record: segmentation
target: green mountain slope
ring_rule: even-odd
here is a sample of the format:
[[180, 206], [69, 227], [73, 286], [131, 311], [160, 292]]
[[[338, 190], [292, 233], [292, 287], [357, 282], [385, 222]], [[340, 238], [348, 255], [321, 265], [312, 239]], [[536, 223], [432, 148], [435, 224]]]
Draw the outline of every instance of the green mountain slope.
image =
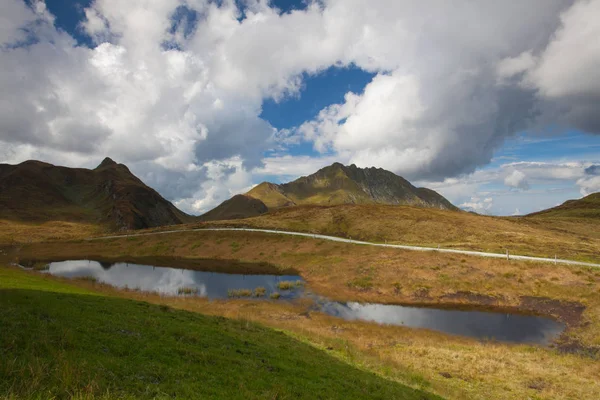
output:
[[125, 165], [116, 163], [107, 157], [95, 170], [79, 168], [67, 168], [37, 161], [27, 161], [17, 165], [0, 164], [0, 219], [38, 222], [58, 220], [63, 221], [89, 222], [107, 225], [113, 229], [137, 229], [190, 222], [194, 221], [192, 217], [182, 212], [135, 176], [129, 170]]
[[346, 166], [338, 163], [324, 168], [311, 175], [301, 178], [289, 183], [278, 185], [265, 182], [250, 190], [247, 195], [260, 200], [269, 208], [276, 208], [293, 205], [308, 205], [373, 204], [406, 205], [452, 210], [458, 209], [446, 199], [435, 191], [425, 188], [417, 188], [403, 178], [389, 171], [378, 168], [359, 168], [354, 165]]
[[582, 218], [587, 219], [589, 218], [600, 219], [600, 192], [594, 193], [577, 200], [569, 200], [559, 206], [530, 214], [526, 217], [547, 217]]

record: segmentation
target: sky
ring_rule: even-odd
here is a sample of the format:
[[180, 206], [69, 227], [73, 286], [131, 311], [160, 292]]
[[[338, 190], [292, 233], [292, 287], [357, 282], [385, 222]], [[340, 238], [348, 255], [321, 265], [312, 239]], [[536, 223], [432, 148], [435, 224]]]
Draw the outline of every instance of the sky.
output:
[[93, 168], [107, 156], [126, 165], [145, 182], [186, 212], [200, 215], [235, 194], [243, 193], [262, 181], [287, 182], [335, 162], [388, 169], [418, 185], [433, 188], [460, 207], [489, 215], [522, 215], [600, 190], [600, 0], [458, 1], [426, 0], [127, 0], [1, 0], [0, 5], [0, 163], [17, 164], [30, 158], [73, 167]]

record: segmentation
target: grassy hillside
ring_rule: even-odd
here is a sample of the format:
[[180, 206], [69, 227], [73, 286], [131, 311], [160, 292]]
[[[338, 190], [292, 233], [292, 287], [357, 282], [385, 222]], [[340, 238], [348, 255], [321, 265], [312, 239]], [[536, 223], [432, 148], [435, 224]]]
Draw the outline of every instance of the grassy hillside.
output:
[[252, 189], [246, 194], [264, 202], [270, 209], [294, 205], [329, 205], [352, 204], [406, 204], [418, 206], [456, 210], [454, 206], [442, 196], [432, 190], [424, 188], [416, 188], [405, 179], [381, 168], [359, 168], [354, 165], [346, 166], [339, 163], [335, 163], [308, 176], [302, 177], [292, 182], [279, 185], [265, 182]]
[[162, 235], [117, 238], [98, 241], [75, 241], [55, 243], [40, 243], [23, 246], [18, 254], [23, 258], [49, 259], [125, 259], [139, 260], [143, 257], [171, 257], [173, 267], [183, 259], [238, 260], [249, 263], [267, 262], [282, 271], [294, 268], [306, 281], [308, 290], [335, 300], [462, 307], [473, 306], [501, 310], [505, 308], [554, 315], [570, 325], [563, 342], [555, 348], [505, 344], [446, 335], [432, 331], [341, 320], [312, 310], [309, 302], [296, 303], [259, 301], [210, 301], [199, 298], [171, 298], [135, 291], [117, 291], [97, 283], [81, 280], [74, 284], [111, 295], [117, 295], [207, 314], [254, 321], [285, 331], [314, 344], [337, 357], [402, 383], [419, 386], [453, 399], [600, 399], [600, 362], [600, 273], [597, 269], [483, 258], [430, 252], [405, 251], [270, 234], [242, 232], [182, 232]]
[[528, 215], [531, 217], [544, 218], [569, 218], [600, 219], [600, 193], [593, 193], [581, 199], [575, 200], [569, 200], [559, 206]]
[[190, 222], [194, 219], [179, 210], [131, 173], [125, 165], [118, 164], [107, 158], [95, 170], [61, 167], [37, 161], [27, 161], [17, 165], [0, 164], [0, 219], [31, 223], [57, 221], [103, 225], [113, 229], [136, 229]]
[[552, 257], [556, 254], [560, 258], [600, 261], [600, 230], [594, 220], [582, 219], [564, 222], [550, 218], [507, 218], [484, 216], [466, 213], [406, 206], [364, 205], [342, 205], [329, 207], [319, 206], [303, 206], [282, 208], [254, 218], [234, 221], [218, 221], [211, 223], [216, 226], [241, 226], [328, 234], [369, 241], [407, 244], [486, 251], [503, 253], [507, 249], [516, 254]]
[[49, 398], [155, 399], [160, 398], [196, 399], [201, 398], [278, 399], [319, 398], [420, 399], [433, 399], [438, 397], [384, 379], [372, 373], [362, 371], [331, 357], [324, 352], [276, 331], [248, 322], [201, 315], [146, 303], [104, 296], [17, 270], [0, 268], [0, 325], [3, 331], [0, 340], [0, 398], [38, 399]]
[[248, 218], [260, 215], [266, 213], [268, 210], [267, 206], [261, 201], [250, 196], [244, 195], [236, 195], [230, 199], [225, 201], [210, 211], [198, 217], [199, 220], [204, 221], [222, 220]]

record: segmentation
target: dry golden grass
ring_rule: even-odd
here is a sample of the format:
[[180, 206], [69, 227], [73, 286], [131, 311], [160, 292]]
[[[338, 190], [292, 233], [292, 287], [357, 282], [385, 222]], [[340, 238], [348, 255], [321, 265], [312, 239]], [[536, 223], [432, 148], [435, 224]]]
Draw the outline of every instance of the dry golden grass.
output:
[[339, 243], [315, 239], [260, 233], [236, 232], [208, 232], [185, 232], [163, 235], [121, 238], [103, 240], [48, 243], [34, 243], [22, 246], [18, 254], [13, 249], [11, 256], [23, 259], [110, 259], [130, 260], [137, 257], [169, 257], [185, 259], [200, 258], [237, 260], [248, 263], [264, 263], [256, 266], [263, 269], [265, 261], [272, 264], [271, 270], [288, 273], [292, 270], [298, 271], [315, 293], [323, 293], [335, 300], [349, 300], [367, 302], [417, 304], [481, 304], [498, 307], [520, 307], [524, 296], [533, 296], [581, 303], [587, 307], [583, 315], [589, 326], [571, 328], [570, 336], [588, 345], [600, 346], [600, 270], [580, 267], [453, 255], [433, 252], [416, 252]]
[[24, 243], [33, 242], [63, 240], [82, 238], [100, 235], [108, 233], [107, 229], [102, 226], [93, 224], [61, 221], [52, 221], [41, 223], [34, 223], [20, 222], [8, 220], [0, 220], [0, 244]]
[[[293, 267], [306, 281], [309, 289], [335, 300], [405, 304], [478, 305], [488, 307], [523, 307], [525, 295], [580, 303], [585, 306], [582, 324], [573, 323], [567, 333], [567, 339], [596, 350], [600, 345], [600, 270], [571, 266], [489, 259], [432, 252], [424, 253], [346, 244], [313, 239], [260, 233], [207, 231], [89, 241], [85, 240], [24, 244], [7, 249], [10, 257], [46, 259], [128, 259], [139, 257], [208, 258], [249, 262], [267, 262], [288, 274]], [[257, 321], [281, 329], [323, 348], [353, 363], [413, 386], [423, 385], [447, 398], [502, 399], [527, 398], [556, 399], [585, 399], [600, 398], [600, 364], [597, 359], [579, 355], [562, 354], [556, 349], [489, 343], [426, 331], [357, 322], [348, 322], [316, 313], [306, 314], [307, 305], [282, 302], [250, 302], [241, 300], [209, 302], [200, 299], [163, 298], [151, 294], [117, 291], [92, 282], [78, 281], [76, 285], [85, 285], [115, 295], [135, 298], [199, 312]], [[459, 213], [463, 226], [452, 220], [452, 213], [441, 212], [445, 219], [441, 226], [434, 220], [417, 221], [413, 215], [412, 241], [424, 237], [443, 237], [435, 231], [445, 226], [451, 235], [470, 237], [464, 233], [478, 230], [486, 241], [500, 225], [514, 230], [507, 236], [522, 234], [524, 246], [533, 246], [536, 232], [545, 234], [538, 245], [545, 250], [562, 236], [572, 239], [587, 231], [583, 223], [555, 231], [545, 222], [490, 218], [488, 237], [478, 225], [488, 218]], [[356, 236], [356, 232], [375, 232], [375, 226], [348, 223], [348, 231], [353, 238], [369, 238]], [[392, 227], [407, 224], [404, 230], [407, 236], [411, 221], [403, 222], [401, 216], [395, 214], [398, 220], [391, 220], [383, 232], [394, 235]], [[587, 242], [580, 244], [577, 251], [590, 251], [597, 246], [596, 234], [590, 234]], [[393, 213], [411, 212], [412, 208], [394, 207]], [[263, 217], [242, 221], [245, 226]], [[477, 243], [474, 236], [461, 244]], [[285, 229], [302, 230], [300, 226]], [[352, 206], [348, 212], [358, 212]]]
[[583, 219], [563, 218], [556, 219], [542, 218], [523, 218], [482, 216], [464, 212], [459, 212], [404, 206], [366, 205], [343, 205], [332, 207], [306, 206], [282, 208], [257, 217], [240, 220], [211, 222], [216, 226], [238, 226], [317, 233], [348, 237], [361, 240], [427, 246], [463, 249], [503, 253], [508, 249], [514, 254], [571, 259], [600, 262], [600, 230], [597, 226], [597, 221]]
[[[316, 312], [306, 313], [307, 305], [301, 301], [296, 303], [247, 301], [243, 300], [211, 301], [199, 298], [163, 297], [155, 294], [132, 291], [120, 291], [101, 284], [82, 281], [71, 281], [75, 285], [98, 291], [106, 295], [123, 297], [155, 303], [210, 315], [216, 315], [258, 322], [284, 331], [353, 364], [414, 387], [421, 387], [450, 399], [600, 399], [600, 362], [590, 358], [560, 353], [556, 350], [531, 346], [480, 342], [472, 339], [446, 335], [430, 331], [352, 321], [345, 321]], [[48, 277], [48, 279], [65, 280], [61, 278]]]

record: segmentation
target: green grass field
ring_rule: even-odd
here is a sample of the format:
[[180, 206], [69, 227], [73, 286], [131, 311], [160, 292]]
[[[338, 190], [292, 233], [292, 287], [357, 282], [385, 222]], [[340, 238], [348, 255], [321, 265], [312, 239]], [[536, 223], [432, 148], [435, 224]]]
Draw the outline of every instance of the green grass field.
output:
[[135, 301], [101, 295], [35, 274], [0, 266], [0, 398], [5, 399], [163, 399], [199, 399], [296, 399], [300, 398], [343, 399], [373, 398], [398, 399], [432, 399], [438, 397], [399, 384], [353, 367], [320, 350], [277, 331], [249, 322], [208, 316]]

